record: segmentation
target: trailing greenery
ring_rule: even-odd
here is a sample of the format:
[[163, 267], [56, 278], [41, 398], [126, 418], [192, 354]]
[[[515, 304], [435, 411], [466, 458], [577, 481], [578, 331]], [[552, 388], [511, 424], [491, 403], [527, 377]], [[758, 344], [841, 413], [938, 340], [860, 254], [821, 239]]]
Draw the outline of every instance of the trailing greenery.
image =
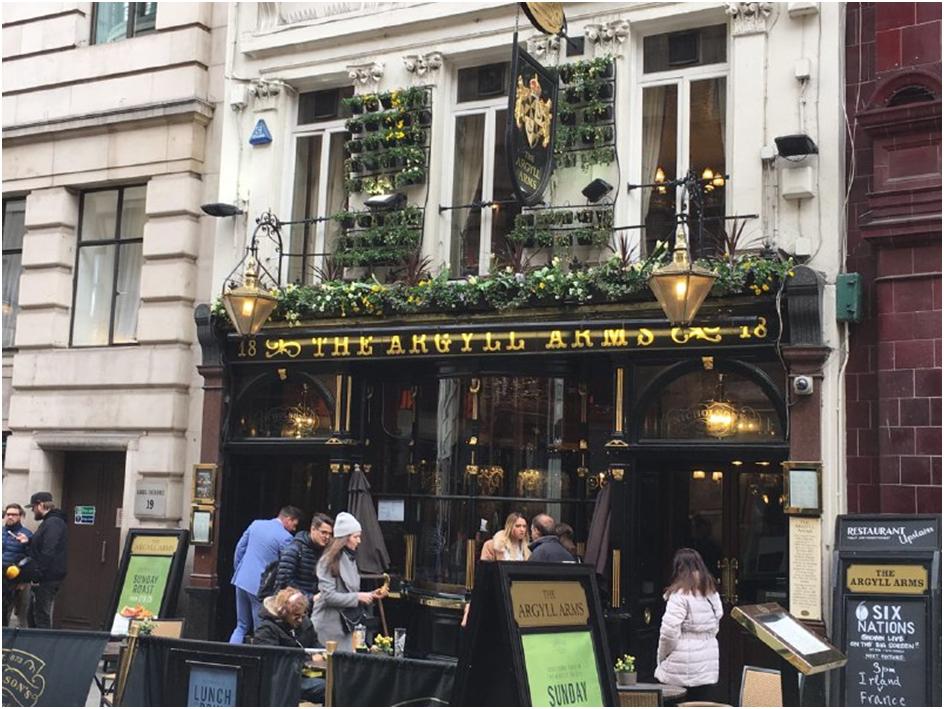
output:
[[[661, 243], [652, 255], [643, 261], [629, 262], [617, 255], [599, 266], [581, 267], [577, 264], [566, 264], [556, 257], [542, 267], [521, 273], [510, 266], [498, 266], [487, 276], [450, 280], [446, 272], [430, 277], [425, 259], [414, 259], [413, 276], [385, 284], [372, 277], [356, 281], [331, 280], [309, 286], [288, 285], [273, 291], [279, 302], [271, 320], [294, 326], [303, 321], [325, 318], [392, 315], [416, 313], [460, 313], [480, 311], [504, 311], [521, 308], [624, 302], [634, 300], [653, 300], [646, 287], [649, 274], [669, 256]], [[698, 261], [720, 274], [711, 294], [716, 297], [751, 294], [764, 297], [777, 290], [785, 279], [793, 275], [793, 261], [774, 255], [745, 254], [729, 258]], [[213, 307], [213, 313], [225, 317], [222, 304], [218, 298]]]
[[432, 119], [428, 90], [422, 86], [376, 94], [357, 95], [342, 100], [352, 113], [346, 124], [350, 137], [345, 144], [345, 188], [350, 193], [364, 192], [374, 194], [425, 182], [428, 168], [428, 151], [429, 129]]
[[616, 159], [615, 148], [614, 100], [615, 88], [614, 79], [615, 65], [612, 57], [606, 56], [564, 65], [558, 69], [562, 84], [559, 94], [558, 120], [555, 141], [555, 160], [558, 168], [575, 167], [578, 161], [582, 169], [587, 172], [593, 165], [608, 165]]
[[507, 236], [508, 241], [530, 248], [562, 247], [571, 246], [604, 246], [608, 244], [612, 232], [613, 220], [613, 209], [611, 204], [573, 209], [548, 209], [526, 212], [516, 216], [514, 226]]
[[400, 263], [410, 254], [418, 249], [422, 239], [423, 211], [417, 207], [409, 206], [400, 210], [377, 212], [364, 211], [360, 212], [343, 211], [331, 216], [344, 230], [334, 253], [334, 264], [340, 266], [388, 266]]

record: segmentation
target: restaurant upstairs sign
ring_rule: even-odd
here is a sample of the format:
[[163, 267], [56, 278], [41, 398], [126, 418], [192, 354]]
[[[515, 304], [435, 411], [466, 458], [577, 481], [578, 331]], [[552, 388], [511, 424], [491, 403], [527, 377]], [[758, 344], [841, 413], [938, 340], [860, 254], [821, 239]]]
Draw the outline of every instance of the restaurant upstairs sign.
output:
[[508, 157], [508, 167], [517, 198], [524, 205], [534, 205], [540, 202], [553, 171], [557, 96], [559, 83], [556, 72], [543, 66], [533, 57], [519, 46], [516, 32], [513, 43], [512, 68], [506, 135], [506, 153]]
[[771, 329], [765, 316], [733, 318], [725, 324], [716, 326], [658, 327], [654, 324], [636, 324], [621, 322], [594, 322], [523, 324], [506, 328], [443, 325], [412, 328], [351, 328], [340, 330], [319, 330], [293, 336], [264, 333], [248, 337], [231, 336], [227, 343], [227, 359], [232, 362], [369, 360], [374, 359], [413, 359], [433, 357], [585, 353], [635, 350], [684, 349], [714, 349], [725, 347], [764, 344], [772, 341]]

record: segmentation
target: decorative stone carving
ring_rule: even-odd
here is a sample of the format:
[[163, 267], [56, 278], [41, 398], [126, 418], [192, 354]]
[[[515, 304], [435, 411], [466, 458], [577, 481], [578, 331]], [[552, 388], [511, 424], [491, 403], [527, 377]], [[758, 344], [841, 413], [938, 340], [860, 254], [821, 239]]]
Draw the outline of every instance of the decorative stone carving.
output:
[[431, 52], [420, 55], [407, 55], [403, 57], [403, 62], [407, 72], [418, 77], [422, 77], [441, 68], [443, 61], [443, 55], [439, 52]]
[[347, 67], [349, 77], [354, 83], [356, 87], [367, 88], [373, 85], [375, 89], [382, 79], [384, 74], [384, 65], [380, 62], [368, 62], [370, 63], [349, 65]]
[[584, 35], [586, 40], [596, 49], [612, 51], [617, 46], [626, 41], [629, 36], [629, 22], [625, 20], [614, 20], [609, 22], [588, 24], [584, 26]]
[[253, 107], [255, 111], [273, 110], [276, 108], [277, 98], [280, 95], [282, 88], [281, 82], [275, 82], [262, 79], [252, 80], [248, 90], [248, 93], [253, 100]]
[[560, 37], [556, 35], [550, 35], [538, 34], [527, 39], [527, 51], [537, 58], [552, 58], [556, 60], [558, 56], [560, 47]]
[[736, 36], [759, 33], [765, 33], [767, 29], [767, 19], [772, 11], [772, 2], [727, 2], [725, 11], [732, 19], [732, 34]]
[[277, 3], [279, 7], [279, 24], [289, 24], [336, 17], [344, 15], [356, 15], [372, 13], [398, 6], [402, 7], [405, 3], [391, 2], [366, 2], [285, 2]]

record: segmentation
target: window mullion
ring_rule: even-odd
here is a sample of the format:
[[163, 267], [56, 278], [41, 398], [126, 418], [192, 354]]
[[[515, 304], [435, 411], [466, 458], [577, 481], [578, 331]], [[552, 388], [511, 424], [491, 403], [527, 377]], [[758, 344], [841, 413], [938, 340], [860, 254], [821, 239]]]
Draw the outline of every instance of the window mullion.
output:
[[114, 344], [114, 332], [116, 312], [116, 308], [121, 250], [120, 242], [122, 217], [124, 196], [124, 189], [119, 189], [117, 203], [115, 225], [116, 223], [115, 242], [115, 251], [113, 271], [113, 278], [111, 292], [111, 299], [109, 323], [109, 332], [108, 345]]
[[130, 38], [134, 37], [134, 31], [136, 3], [127, 3], [127, 17], [126, 38]]
[[[316, 216], [321, 217], [326, 217], [328, 188], [331, 177], [330, 173], [332, 137], [332, 132], [324, 131], [321, 135], [321, 147], [319, 171], [320, 177], [318, 181], [317, 209]], [[322, 266], [324, 261], [326, 248], [326, 221], [314, 222], [315, 233], [314, 253], [312, 259], [312, 264]], [[307, 282], [307, 278], [303, 274], [303, 282]]]
[[[483, 143], [482, 201], [487, 202], [494, 199], [494, 181], [495, 167], [494, 162], [496, 131], [496, 108], [492, 107], [485, 112]], [[491, 240], [493, 216], [493, 210], [489, 208], [484, 208], [480, 222], [480, 241], [478, 271], [480, 275], [487, 272], [488, 262], [488, 256], [491, 251]]]
[[[677, 102], [678, 108], [676, 177], [681, 180], [687, 173], [690, 167], [690, 81], [688, 77], [683, 77], [677, 84]], [[680, 188], [676, 188], [676, 212], [681, 214], [684, 191]]]

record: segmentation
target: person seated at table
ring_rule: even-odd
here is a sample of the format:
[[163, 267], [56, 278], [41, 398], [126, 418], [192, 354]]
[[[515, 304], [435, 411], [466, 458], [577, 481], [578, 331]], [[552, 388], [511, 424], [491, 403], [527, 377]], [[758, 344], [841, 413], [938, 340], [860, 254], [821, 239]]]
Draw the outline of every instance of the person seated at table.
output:
[[578, 563], [581, 561], [578, 555], [578, 551], [577, 546], [574, 540], [574, 530], [569, 524], [563, 523], [557, 523], [555, 529], [555, 534], [566, 551], [571, 554]]
[[481, 561], [526, 561], [530, 557], [531, 552], [528, 546], [528, 523], [524, 515], [519, 512], [512, 512], [507, 516], [504, 529], [499, 531], [482, 546]]
[[688, 700], [706, 700], [719, 677], [719, 648], [716, 636], [719, 630], [723, 609], [714, 579], [698, 552], [689, 548], [680, 548], [674, 556], [672, 580], [665, 591], [666, 608], [662, 618], [655, 676], [659, 682], [688, 688]]
[[[252, 644], [308, 649], [315, 646], [317, 639], [312, 623], [308, 615], [308, 601], [306, 595], [301, 591], [292, 587], [288, 587], [263, 601]], [[325, 694], [325, 680], [320, 677], [311, 677], [301, 676], [301, 700], [322, 704]]]

